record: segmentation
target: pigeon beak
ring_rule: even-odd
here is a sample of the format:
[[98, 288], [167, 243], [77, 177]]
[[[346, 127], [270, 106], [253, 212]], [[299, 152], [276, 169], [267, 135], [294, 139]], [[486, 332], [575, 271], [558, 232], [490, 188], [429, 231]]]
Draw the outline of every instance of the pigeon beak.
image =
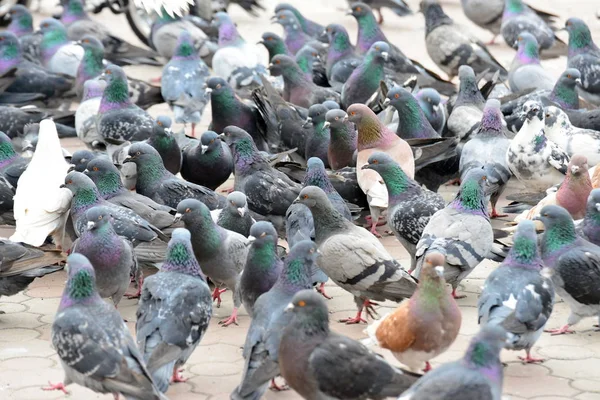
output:
[[312, 119], [311, 117], [307, 117], [307, 118], [303, 125], [301, 126], [304, 128], [308, 127], [311, 123], [312, 125]]
[[218, 136], [220, 140], [225, 141], [225, 137], [226, 138], [224, 133], [219, 134]]
[[345, 123], [349, 121], [348, 117], [349, 116], [345, 115], [342, 120], [343, 123]]
[[286, 312], [290, 312], [295, 308], [293, 304], [294, 303], [290, 303], [285, 307], [284, 311]]
[[86, 175], [89, 175], [89, 171], [90, 170], [86, 169], [82, 172]]
[[87, 224], [87, 230], [90, 230], [94, 228], [96, 224], [94, 221], [88, 221]]
[[182, 214], [180, 213], [176, 213], [173, 220], [173, 223], [175, 223], [179, 222], [182, 218]]
[[245, 208], [243, 207], [239, 207], [241, 208], [237, 208], [238, 213], [241, 217], [245, 217], [244, 216], [246, 212]]
[[212, 88], [207, 87], [205, 90], [205, 95], [210, 95], [212, 92]]
[[205, 154], [208, 149], [208, 146], [204, 145], [201, 145], [201, 154]]
[[572, 167], [571, 165], [571, 170], [572, 174], [576, 174], [580, 169], [580, 167], [575, 165], [573, 165]]
[[300, 198], [299, 196], [291, 203], [294, 204], [299, 204], [300, 202]]
[[264, 45], [264, 41], [262, 40], [261, 40], [256, 43], [257, 45], [260, 44]]
[[387, 52], [382, 52], [381, 55], [384, 60], [384, 61], [388, 61], [389, 57], [389, 53]]
[[71, 172], [75, 170], [76, 166], [75, 164], [70, 164], [69, 169], [68, 167], [67, 173]]
[[252, 243], [256, 241], [256, 237], [252, 236], [250, 236], [247, 238], [249, 243]]
[[383, 103], [384, 106], [387, 107], [390, 105], [391, 101], [389, 98], [386, 98]]
[[6, 13], [3, 18], [3, 19], [7, 21], [10, 20], [11, 20], [12, 16], [12, 14], [10, 13]]
[[28, 140], [24, 140], [23, 143], [22, 152], [32, 151], [32, 153], [35, 149], [32, 143]]
[[269, 69], [273, 68], [273, 63], [269, 63], [268, 67]]
[[600, 212], [600, 203], [595, 203], [595, 207], [598, 212]]
[[370, 169], [371, 164], [370, 166], [370, 164], [366, 164], [362, 166], [361, 169], [362, 170]]
[[580, 85], [582, 84], [581, 80], [582, 79], [578, 78], [574, 80], [576, 81], [575, 82]]
[[58, 187], [61, 188], [67, 188], [66, 184], [62, 184]]
[[272, 22], [276, 22], [277, 18], [278, 19], [277, 15], [274, 15], [270, 17], [270, 19]]
[[107, 82], [105, 81], [107, 81], [106, 74], [102, 73], [104, 74], [99, 75], [98, 78], [99, 80]]
[[347, 11], [346, 11], [345, 15], [353, 15], [353, 11], [351, 9]]
[[439, 277], [443, 277], [444, 275], [444, 267], [442, 266], [438, 266], [434, 268], [434, 269], [436, 273]]
[[325, 121], [323, 125], [323, 128], [329, 128], [331, 124], [330, 123], [329, 121]]
[[127, 163], [134, 162], [133, 157], [128, 155], [123, 161], [123, 164]]

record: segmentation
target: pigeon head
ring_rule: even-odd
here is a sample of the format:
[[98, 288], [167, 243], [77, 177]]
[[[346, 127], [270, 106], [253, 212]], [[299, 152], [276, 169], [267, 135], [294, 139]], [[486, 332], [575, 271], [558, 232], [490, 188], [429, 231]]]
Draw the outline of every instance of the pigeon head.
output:
[[40, 30], [42, 34], [42, 38], [40, 46], [42, 58], [47, 63], [62, 46], [68, 43], [68, 39], [67, 30], [61, 22], [53, 18], [43, 19], [40, 25]]
[[233, 22], [230, 16], [225, 12], [221, 11], [214, 14], [213, 17], [211, 24], [214, 26], [219, 27], [223, 25], [229, 24], [233, 24]]
[[579, 154], [574, 154], [571, 159], [569, 163], [567, 173], [573, 176], [584, 176], [588, 174], [588, 162], [587, 158], [583, 155]]
[[33, 18], [29, 10], [24, 6], [20, 4], [16, 4], [11, 6], [8, 12], [11, 20], [10, 24], [7, 28], [7, 30], [14, 33], [19, 36], [22, 35], [29, 34], [33, 32]]
[[227, 196], [227, 207], [230, 212], [237, 214], [242, 217], [248, 212], [247, 207], [247, 201], [246, 197], [244, 193], [238, 191], [234, 191]]
[[296, 200], [293, 202], [305, 205], [311, 210], [319, 207], [328, 206], [332, 208], [331, 204], [325, 192], [320, 188], [316, 186], [308, 186], [303, 188]]
[[106, 157], [96, 157], [87, 163], [87, 168], [84, 173], [93, 181], [101, 195], [105, 198], [109, 195], [120, 191], [121, 190], [125, 189], [122, 183], [120, 173], [116, 166]]
[[254, 248], [262, 248], [266, 246], [272, 247], [274, 249], [277, 243], [278, 238], [277, 233], [274, 227], [270, 222], [266, 221], [259, 221], [254, 223], [250, 229], [250, 236], [248, 238]]
[[344, 26], [337, 24], [328, 24], [325, 30], [331, 49], [342, 52], [346, 50], [352, 46], [348, 33]]
[[338, 129], [344, 127], [348, 120], [349, 122], [347, 113], [343, 110], [339, 109], [332, 109], [326, 112], [325, 118], [326, 122], [325, 121], [326, 127], [330, 127], [334, 129]]
[[200, 142], [201, 142], [201, 153], [204, 154], [208, 152], [212, 152], [220, 147], [222, 142], [219, 138], [219, 136], [216, 132], [212, 131], [207, 131], [202, 134]]
[[596, 48], [591, 35], [590, 29], [584, 21], [578, 18], [569, 18], [565, 24], [565, 28], [569, 35], [569, 40], [568, 44], [569, 50], [569, 57], [577, 55]]
[[106, 82], [98, 80], [86, 80], [83, 86], [82, 102], [91, 99], [95, 98], [102, 97], [104, 90], [106, 86]]
[[327, 100], [322, 103], [328, 110], [337, 110], [341, 109], [340, 105], [336, 102], [332, 100]]
[[178, 272], [194, 276], [199, 276], [205, 279], [198, 262], [193, 252], [191, 241], [191, 234], [187, 229], [181, 228], [177, 228], [172, 232], [171, 239], [168, 244], [165, 260], [160, 271]]
[[590, 193], [587, 202], [586, 219], [591, 218], [596, 224], [600, 222], [600, 189], [593, 189]]
[[527, 120], [528, 121], [532, 121], [536, 120], [540, 121], [544, 121], [544, 110], [542, 104], [534, 100], [528, 100], [523, 106], [523, 112]]
[[43, 20], [40, 24], [40, 31], [45, 35], [49, 33], [53, 33], [58, 32], [64, 33], [64, 37], [66, 42], [67, 35], [65, 26], [59, 21], [53, 18], [48, 18]]
[[335, 190], [329, 179], [323, 162], [320, 158], [316, 157], [311, 157], [307, 162], [307, 168], [305, 177], [303, 182], [303, 186], [315, 186], [321, 188], [325, 193], [329, 194], [334, 192]]
[[460, 188], [455, 200], [449, 205], [462, 211], [485, 216], [488, 217], [486, 195], [485, 191], [487, 184], [487, 176], [486, 171], [482, 168], [475, 168], [470, 170], [462, 181]]
[[226, 143], [235, 153], [248, 154], [254, 153], [258, 151], [250, 134], [244, 130], [232, 125], [225, 128], [223, 132], [220, 136]]
[[78, 172], [83, 172], [86, 170], [89, 161], [97, 157], [98, 156], [89, 150], [82, 149], [84, 150], [78, 150], [74, 152], [71, 158], [71, 165], [74, 170]]
[[538, 250], [538, 240], [534, 221], [529, 220], [522, 220], [519, 224], [513, 238], [513, 245], [504, 263], [507, 265], [523, 265], [541, 268], [541, 262]]
[[306, 121], [304, 127], [311, 123], [316, 127], [324, 123], [326, 114], [329, 111], [325, 105], [319, 104], [314, 104], [309, 108], [308, 113], [308, 117]]
[[84, 35], [78, 42], [79, 45], [85, 49], [83, 50], [90, 51], [101, 51], [101, 54], [105, 53], [104, 52], [104, 46], [101, 41], [94, 36], [92, 35]]
[[446, 283], [444, 277], [444, 266], [446, 262], [445, 256], [441, 253], [431, 252], [426, 255], [423, 264], [422, 270], [419, 276], [419, 280], [417, 292], [411, 297], [410, 302], [415, 306], [418, 311], [423, 313], [440, 311], [441, 307], [445, 306], [447, 301], [454, 302], [451, 295], [446, 291]]
[[211, 25], [218, 28], [218, 43], [220, 47], [234, 46], [241, 45], [245, 43], [243, 39], [239, 34], [235, 25], [228, 14], [224, 12], [220, 11], [213, 15], [213, 19]]
[[539, 45], [536, 38], [528, 32], [523, 31], [518, 37], [516, 45], [518, 50], [516, 55], [521, 63], [530, 64], [540, 64], [539, 55]]
[[423, 279], [427, 279], [425, 285], [430, 284], [433, 282], [441, 283], [445, 287], [444, 272], [444, 267], [446, 260], [444, 255], [440, 253], [432, 252], [426, 255], [424, 261], [422, 271], [420, 275], [420, 281], [419, 286], [422, 286]]
[[153, 132], [153, 137], [156, 136], [163, 137], [167, 136], [171, 136], [172, 130], [171, 132], [171, 127], [172, 123], [171, 118], [163, 115], [157, 117], [154, 123]]
[[375, 18], [372, 11], [370, 7], [364, 3], [358, 2], [352, 4], [349, 11], [348, 11], [347, 15], [351, 15], [360, 21], [361, 18], [365, 18], [372, 17], [374, 21], [376, 19]]
[[426, 0], [422, 0], [419, 7], [420, 11], [424, 14], [426, 25], [426, 36], [430, 33], [436, 28], [443, 25], [449, 25], [453, 23], [452, 19], [446, 15], [441, 6], [437, 1]]
[[269, 61], [276, 55], [281, 54], [290, 55], [289, 51], [282, 38], [276, 34], [271, 32], [264, 32], [258, 44], [264, 45], [267, 49], [269, 53]]
[[288, 3], [278, 3], [274, 11], [276, 15], [277, 14], [282, 11], [291, 11], [299, 20], [302, 15], [299, 10], [292, 5]]
[[172, 59], [181, 60], [186, 60], [195, 59], [199, 58], [199, 54], [195, 47], [191, 36], [188, 31], [182, 31], [179, 36], [177, 41], [177, 45]]
[[403, 106], [408, 103], [413, 103], [418, 106], [412, 94], [402, 87], [396, 86], [389, 90], [385, 100], [384, 101], [384, 106], [391, 105], [398, 110], [403, 110]]
[[274, 76], [288, 76], [295, 71], [301, 71], [299, 67], [294, 59], [286, 55], [279, 54], [272, 58], [271, 62], [268, 67], [271, 75]]
[[376, 171], [381, 176], [387, 187], [389, 197], [392, 201], [401, 199], [403, 194], [412, 192], [414, 188], [417, 189], [417, 185], [410, 180], [399, 164], [394, 161], [390, 156], [383, 152], [374, 152], [368, 159], [368, 163], [362, 166], [362, 169], [368, 169]]
[[385, 139], [381, 124], [374, 112], [370, 108], [363, 104], [352, 104], [347, 110], [349, 121], [355, 124], [358, 132], [358, 144], [359, 150], [376, 146], [381, 143], [381, 141]]
[[87, 222], [87, 230], [100, 230], [106, 226], [112, 226], [113, 217], [110, 211], [107, 207], [101, 206], [97, 206], [91, 208], [87, 210], [85, 214]]
[[310, 276], [318, 255], [317, 245], [313, 242], [309, 240], [302, 240], [295, 244], [291, 249], [284, 262], [284, 267], [281, 273], [281, 278], [285, 283], [290, 284], [295, 287], [302, 287], [307, 289], [312, 286]]
[[558, 128], [558, 129], [567, 127], [570, 123], [567, 114], [559, 108], [554, 106], [549, 106], [545, 108], [545, 124], [547, 128], [551, 129]]
[[576, 235], [575, 228], [572, 217], [566, 209], [556, 205], [546, 205], [540, 212], [539, 216], [533, 219], [538, 220], [544, 224], [545, 231], [542, 238], [541, 249], [543, 254], [559, 250], [565, 246], [569, 245], [576, 240]]
[[84, 6], [81, 0], [68, 0], [65, 8], [61, 17], [61, 21], [64, 24], [69, 24], [82, 19], [85, 19], [87, 16]]
[[102, 301], [96, 290], [96, 280], [95, 271], [92, 265], [84, 255], [78, 253], [74, 253], [68, 256], [65, 269], [67, 273], [67, 280], [59, 308], [59, 310], [66, 308], [74, 304], [102, 302]]
[[277, 12], [273, 18], [273, 22], [282, 25], [286, 31], [301, 31], [302, 29], [299, 21], [293, 12], [289, 10], [282, 10]]
[[473, 104], [483, 109], [485, 102], [485, 100], [478, 87], [475, 74], [472, 68], [466, 64], [459, 67], [459, 92], [454, 107], [456, 107], [467, 104]]
[[21, 56], [21, 49], [20, 45], [19, 40], [16, 35], [9, 31], [0, 32], [0, 69], [4, 72], [18, 64], [20, 60]]
[[503, 130], [503, 116], [500, 107], [500, 102], [496, 99], [489, 99], [486, 103], [482, 117], [481, 124], [481, 129], [488, 131], [497, 131], [499, 132]]
[[101, 113], [111, 110], [129, 106], [131, 102], [129, 95], [129, 90], [127, 77], [123, 69], [115, 65], [109, 65], [100, 77], [108, 83], [104, 91], [99, 111]]
[[69, 189], [73, 195], [71, 206], [74, 211], [78, 211], [85, 210], [98, 203], [101, 198], [97, 189], [92, 180], [81, 172], [73, 171], [66, 175], [64, 184], [60, 186]]
[[432, 88], [425, 88], [420, 90], [419, 90], [416, 96], [418, 98], [431, 105], [431, 107], [435, 107], [439, 105], [440, 104], [442, 100], [440, 95], [438, 91]]
[[287, 307], [286, 307], [285, 311], [292, 314], [294, 322], [304, 327], [315, 329], [322, 331], [325, 333], [329, 331], [329, 314], [327, 306], [323, 298], [313, 290], [303, 290], [296, 293]]
[[214, 223], [211, 216], [210, 211], [206, 205], [200, 201], [195, 199], [185, 199], [180, 202], [177, 207], [177, 213], [175, 217], [175, 221], [182, 220], [187, 228], [193, 227], [212, 226]]
[[12, 159], [18, 156], [13, 147], [11, 140], [5, 133], [0, 131], [0, 168], [3, 168], [9, 165]]
[[387, 42], [379, 41], [372, 44], [369, 50], [366, 55], [367, 59], [384, 62], [388, 60], [389, 56], [390, 48]]
[[314, 64], [320, 61], [318, 53], [312, 46], [304, 45], [296, 54], [295, 59], [301, 70], [312, 77], [312, 73]]
[[502, 365], [500, 362], [499, 355], [506, 342], [507, 335], [505, 330], [501, 327], [493, 324], [489, 324], [482, 327], [477, 335], [471, 341], [463, 360], [469, 365], [476, 368], [484, 368], [497, 367], [500, 371], [494, 371], [502, 375]]
[[124, 161], [125, 163], [132, 162], [136, 164], [138, 171], [150, 166], [163, 165], [161, 156], [155, 148], [146, 143], [142, 142], [137, 142], [130, 146], [128, 152], [128, 156]]
[[578, 83], [581, 83], [580, 79], [581, 77], [580, 71], [573, 68], [569, 68], [563, 72], [557, 81], [549, 97], [549, 99], [555, 102], [563, 109], [578, 109], [580, 105], [579, 102], [579, 98], [576, 87]]
[[233, 90], [227, 82], [223, 79], [219, 77], [211, 77], [206, 84], [206, 93], [210, 95], [211, 101], [212, 102], [216, 101], [220, 104], [222, 104], [235, 101], [235, 94]]

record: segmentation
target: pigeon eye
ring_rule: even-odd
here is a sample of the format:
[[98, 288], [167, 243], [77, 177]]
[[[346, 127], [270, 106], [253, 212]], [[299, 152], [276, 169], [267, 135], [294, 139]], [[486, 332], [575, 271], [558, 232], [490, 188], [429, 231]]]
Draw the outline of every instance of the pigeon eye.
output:
[[284, 15], [280, 15], [280, 17], [279, 18], [283, 20], [284, 19], [287, 17]]
[[214, 143], [214, 139], [213, 139], [208, 143], [210, 144]]
[[275, 40], [271, 37], [268, 37], [267, 40], [270, 41]]
[[394, 98], [398, 99], [400, 97], [399, 94], [395, 94], [394, 97]]
[[103, 218], [103, 217], [101, 214], [98, 218], [98, 220], [102, 220]]
[[93, 171], [98, 171], [98, 167], [93, 167], [93, 169], [92, 167]]
[[355, 115], [355, 112], [353, 111], [349, 114], [353, 116]]
[[361, 12], [362, 11], [362, 7], [357, 7], [356, 10], [357, 12]]
[[[303, 307], [306, 305], [306, 302], [302, 300], [298, 302], [298, 306]], [[312, 249], [311, 250], [312, 252]]]
[[112, 74], [111, 70], [107, 70], [104, 72], [108, 75], [111, 75]]
[[309, 197], [309, 195], [305, 194], [304, 196], [303, 194], [303, 199], [308, 199]]
[[339, 117], [335, 117], [335, 120], [338, 121], [339, 119]]
[[162, 126], [163, 125], [161, 121], [157, 121], [157, 125]]
[[482, 180], [485, 181], [487, 180], [487, 176], [483, 175], [485, 176], [482, 176]]
[[140, 150], [139, 152], [138, 150], [136, 153], [136, 156], [140, 156], [141, 154]]
[[275, 60], [275, 64], [280, 64], [280, 60]]
[[376, 45], [375, 50], [379, 51], [381, 49], [379, 48], [381, 47], [377, 46]]
[[569, 78], [571, 78], [573, 77], [569, 74], [568, 73], [567, 78], [571, 79]]
[[4, 37], [0, 37], [0, 41], [4, 41]]
[[379, 161], [376, 159], [375, 159], [371, 162], [374, 164], [378, 164]]
[[74, 181], [70, 180], [66, 183], [68, 184], [72, 184], [73, 182]]
[[221, 88], [221, 84], [217, 84], [216, 87], [216, 89], [220, 89]]
[[317, 57], [317, 53], [312, 53], [313, 58], [314, 57]]
[[265, 232], [264, 232], [260, 235], [260, 237], [264, 237], [268, 234]]
[[185, 212], [187, 213], [191, 212], [191, 209], [190, 208], [186, 208]]

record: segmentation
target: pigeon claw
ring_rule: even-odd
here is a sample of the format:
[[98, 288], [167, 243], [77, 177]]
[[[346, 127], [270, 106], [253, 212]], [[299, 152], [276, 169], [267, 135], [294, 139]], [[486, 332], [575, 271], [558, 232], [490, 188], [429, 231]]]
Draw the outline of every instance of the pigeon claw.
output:
[[171, 381], [171, 383], [182, 383], [187, 381], [188, 379], [189, 378], [184, 378], [182, 374], [181, 376], [181, 372], [183, 372], [183, 369], [179, 369], [176, 367], [174, 367], [172, 376]]
[[316, 289], [319, 294], [320, 294], [327, 299], [330, 300], [334, 297], [330, 296], [328, 296], [325, 291], [325, 283], [321, 283], [319, 287]]
[[506, 217], [509, 215], [507, 214], [498, 214], [495, 208], [492, 208], [492, 212], [490, 216], [490, 218], [494, 219], [497, 218], [501, 218]]
[[542, 358], [535, 358], [531, 356], [530, 351], [526, 350], [526, 355], [525, 357], [519, 356], [518, 358], [523, 361], [524, 364], [535, 363], [542, 363], [546, 360]]
[[361, 313], [360, 312], [354, 317], [349, 317], [344, 319], [340, 319], [339, 322], [344, 323], [348, 325], [353, 324], [359, 324], [363, 322], [364, 322], [366, 325], [367, 321], [361, 317]]
[[232, 313], [231, 316], [219, 322], [219, 325], [226, 327], [232, 324], [238, 325], [239, 327], [237, 316], [237, 308], [234, 308]]
[[64, 384], [64, 383], [61, 382], [56, 384], [52, 384], [49, 380], [48, 384], [50, 385], [47, 387], [43, 387], [42, 390], [47, 391], [61, 390], [64, 394], [68, 395], [69, 393], [66, 388]]
[[465, 295], [457, 295], [456, 292], [456, 288], [453, 289], [451, 294], [454, 299], [460, 299], [468, 297]]
[[432, 370], [431, 364], [430, 364], [428, 360], [425, 364], [425, 368], [423, 370], [424, 373], [426, 373]]
[[125, 297], [129, 299], [135, 299], [140, 298], [142, 289], [142, 287], [143, 286], [139, 285], [137, 291], [134, 293], [125, 294]]
[[219, 308], [221, 304], [222, 300], [220, 295], [226, 291], [228, 289], [219, 289], [216, 285], [212, 295], [212, 301], [217, 300], [217, 308]]
[[560, 335], [565, 334], [573, 334], [576, 332], [574, 331], [569, 329], [569, 324], [567, 324], [562, 327], [557, 329], [544, 330], [544, 332], [551, 333], [552, 336]]
[[275, 380], [275, 378], [272, 378], [269, 388], [271, 390], [278, 392], [289, 390], [289, 386], [286, 384], [282, 385], [278, 385]]

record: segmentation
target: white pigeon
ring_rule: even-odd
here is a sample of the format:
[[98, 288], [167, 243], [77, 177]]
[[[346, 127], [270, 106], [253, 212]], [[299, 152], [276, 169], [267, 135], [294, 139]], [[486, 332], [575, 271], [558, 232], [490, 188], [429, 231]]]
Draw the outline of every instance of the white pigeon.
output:
[[594, 166], [600, 163], [600, 132], [593, 130], [574, 127], [571, 123], [567, 114], [559, 108], [554, 106], [550, 106], [545, 109], [545, 129], [546, 137], [554, 142], [570, 156], [577, 153], [583, 155], [587, 158], [589, 166]]
[[526, 117], [522, 127], [512, 141], [506, 155], [508, 167], [518, 180], [522, 182], [527, 188], [536, 191], [542, 192], [552, 186], [562, 182], [567, 171], [569, 157], [567, 153], [546, 137], [544, 129], [544, 110], [541, 104], [535, 101], [527, 101], [522, 108]]
[[61, 188], [70, 165], [65, 161], [55, 125], [51, 119], [47, 119], [40, 122], [38, 142], [36, 150], [27, 168], [20, 177], [14, 198], [14, 215], [16, 222], [16, 230], [9, 240], [16, 242], [21, 242], [37, 247], [42, 246], [49, 235], [53, 236], [57, 248], [62, 248], [65, 224], [69, 212], [72, 195], [70, 190]]

